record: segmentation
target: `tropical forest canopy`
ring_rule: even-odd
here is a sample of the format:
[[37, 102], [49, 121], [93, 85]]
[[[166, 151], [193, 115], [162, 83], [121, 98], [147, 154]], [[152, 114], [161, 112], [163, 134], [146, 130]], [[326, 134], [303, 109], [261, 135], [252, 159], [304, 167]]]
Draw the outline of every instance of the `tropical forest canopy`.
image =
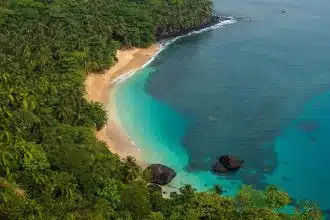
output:
[[309, 203], [301, 207], [291, 216], [276, 211], [290, 203], [289, 195], [270, 185], [265, 191], [258, 191], [246, 185], [236, 197], [227, 197], [221, 196], [222, 187], [218, 186], [208, 192], [196, 192], [188, 185], [184, 186], [179, 194], [172, 194], [170, 199], [164, 199], [160, 193], [150, 190], [147, 186], [147, 176], [142, 174], [141, 169], [135, 162], [134, 158], [120, 159], [118, 155], [112, 154], [104, 143], [96, 139], [94, 133], [103, 127], [108, 117], [103, 106], [96, 102], [90, 102], [86, 99], [84, 82], [88, 71], [102, 70], [108, 68], [116, 62], [116, 51], [121, 47], [147, 47], [159, 37], [191, 28], [195, 28], [210, 21], [212, 13], [212, 2], [207, 0], [9, 0], [0, 0], [0, 219], [158, 219], [307, 219], [320, 219], [321, 214], [315, 206]]

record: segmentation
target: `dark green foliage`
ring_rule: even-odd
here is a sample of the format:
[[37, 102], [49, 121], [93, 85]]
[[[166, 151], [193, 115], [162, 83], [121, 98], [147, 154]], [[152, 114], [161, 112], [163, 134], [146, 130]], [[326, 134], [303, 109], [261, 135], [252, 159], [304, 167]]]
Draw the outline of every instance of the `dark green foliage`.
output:
[[122, 172], [124, 176], [124, 180], [123, 181], [127, 183], [136, 180], [140, 175], [141, 177], [141, 169], [137, 164], [135, 158], [128, 156], [124, 161], [124, 163], [122, 168]]
[[[96, 130], [100, 130], [104, 125], [107, 120], [107, 115], [103, 105], [97, 102], [92, 102], [92, 103], [86, 106], [86, 111], [89, 116], [88, 120], [89, 119], [91, 120], [91, 124], [92, 124], [95, 126]], [[88, 123], [87, 121], [86, 119], [86, 123]]]
[[214, 189], [215, 193], [219, 194], [220, 195], [224, 192], [223, 187], [221, 185], [217, 184], [215, 186], [214, 184]]
[[157, 37], [199, 26], [211, 20], [212, 8], [212, 0], [53, 0], [0, 0], [0, 219], [167, 219], [265, 219], [321, 219], [321, 214], [316, 206], [308, 204], [291, 216], [273, 212], [289, 202], [288, 196], [273, 186], [261, 192], [245, 187], [236, 199], [224, 197], [215, 192], [198, 193], [189, 185], [182, 188], [179, 194], [172, 194], [172, 199], [164, 199], [159, 192], [149, 192], [147, 188], [148, 173], [142, 173], [134, 158], [129, 157], [125, 160], [120, 160], [119, 156], [111, 153], [103, 142], [96, 140], [95, 130], [100, 130], [108, 120], [104, 106], [99, 103], [86, 100], [85, 87], [84, 83], [88, 71], [100, 71], [116, 63], [116, 51], [121, 47], [148, 47]]
[[151, 205], [149, 199], [148, 190], [146, 186], [145, 182], [136, 181], [126, 185], [121, 195], [121, 209], [125, 213], [130, 213], [134, 220], [135, 219], [142, 219], [146, 218], [149, 214], [151, 210]]

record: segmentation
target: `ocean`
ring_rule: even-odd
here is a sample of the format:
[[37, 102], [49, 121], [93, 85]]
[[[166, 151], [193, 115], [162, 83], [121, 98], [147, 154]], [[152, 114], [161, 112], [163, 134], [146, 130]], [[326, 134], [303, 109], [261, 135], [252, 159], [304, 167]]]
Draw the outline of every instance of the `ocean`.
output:
[[[326, 0], [215, 0], [215, 13], [234, 18], [209, 29], [173, 40], [164, 45], [161, 52], [151, 62], [128, 79], [116, 85], [115, 92], [116, 105], [121, 124], [132, 140], [141, 149], [141, 153], [147, 162], [167, 165], [176, 170], [177, 175], [169, 186], [174, 189], [185, 184], [190, 184], [199, 191], [206, 191], [215, 184], [223, 185], [226, 195], [234, 195], [242, 184], [251, 184], [258, 188], [262, 188], [269, 184], [275, 184], [290, 194], [294, 200], [311, 200], [319, 204], [324, 211], [330, 210], [330, 166], [327, 162], [330, 152], [330, 117], [330, 2]], [[216, 175], [211, 172], [211, 167], [221, 154], [231, 154], [245, 160], [244, 168], [234, 174]]]

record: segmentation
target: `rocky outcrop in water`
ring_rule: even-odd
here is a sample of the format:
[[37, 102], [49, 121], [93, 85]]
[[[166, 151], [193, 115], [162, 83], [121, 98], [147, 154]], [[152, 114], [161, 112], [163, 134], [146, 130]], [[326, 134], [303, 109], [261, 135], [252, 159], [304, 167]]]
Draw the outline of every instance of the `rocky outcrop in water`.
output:
[[240, 169], [244, 162], [244, 160], [241, 160], [233, 156], [229, 155], [223, 155], [219, 157], [217, 162], [213, 165], [212, 169], [214, 172], [221, 173], [232, 172], [236, 171]]
[[225, 173], [230, 172], [218, 161], [213, 165], [212, 170], [213, 172], [220, 173]]
[[146, 168], [145, 172], [150, 172], [151, 176], [151, 181], [149, 182], [161, 185], [165, 185], [169, 183], [176, 175], [176, 172], [172, 169], [164, 165], [160, 164], [152, 164]]

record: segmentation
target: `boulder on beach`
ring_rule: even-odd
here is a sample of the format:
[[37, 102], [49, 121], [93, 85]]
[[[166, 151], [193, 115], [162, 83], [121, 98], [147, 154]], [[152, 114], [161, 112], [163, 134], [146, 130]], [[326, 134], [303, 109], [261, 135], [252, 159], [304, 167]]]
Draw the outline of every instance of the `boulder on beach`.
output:
[[153, 192], [160, 192], [161, 194], [162, 190], [162, 187], [160, 185], [153, 183], [151, 183], [147, 185], [148, 189]]
[[153, 183], [155, 183], [161, 185], [165, 185], [169, 183], [176, 175], [176, 172], [172, 169], [164, 165], [160, 164], [152, 164], [146, 168], [145, 172], [150, 172], [151, 178], [150, 182]]
[[229, 172], [232, 171], [236, 171], [239, 169], [240, 169], [244, 162], [244, 160], [241, 160], [233, 156], [229, 155], [223, 155], [221, 156], [220, 156], [217, 162], [213, 165], [212, 169], [214, 172], [223, 173]]

